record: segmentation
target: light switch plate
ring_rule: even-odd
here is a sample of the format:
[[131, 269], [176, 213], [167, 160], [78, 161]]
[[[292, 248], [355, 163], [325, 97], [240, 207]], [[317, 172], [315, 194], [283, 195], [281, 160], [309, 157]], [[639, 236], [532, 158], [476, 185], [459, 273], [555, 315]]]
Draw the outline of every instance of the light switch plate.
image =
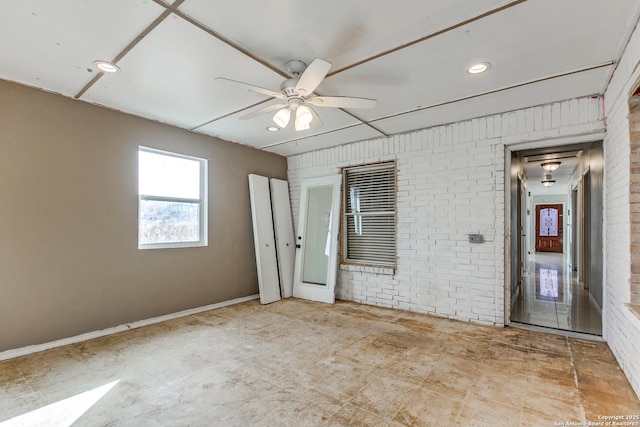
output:
[[484, 241], [483, 235], [479, 234], [469, 234], [469, 242], [472, 243], [483, 243]]

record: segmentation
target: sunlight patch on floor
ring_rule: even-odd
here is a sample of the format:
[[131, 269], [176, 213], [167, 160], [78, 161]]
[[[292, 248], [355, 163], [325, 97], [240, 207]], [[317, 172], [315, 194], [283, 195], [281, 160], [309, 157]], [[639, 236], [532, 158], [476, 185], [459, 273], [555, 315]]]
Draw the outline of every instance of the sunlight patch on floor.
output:
[[16, 427], [49, 426], [62, 427], [70, 426], [76, 421], [113, 388], [120, 380], [117, 380], [108, 384], [93, 389], [29, 412], [15, 417], [0, 423], [0, 427]]

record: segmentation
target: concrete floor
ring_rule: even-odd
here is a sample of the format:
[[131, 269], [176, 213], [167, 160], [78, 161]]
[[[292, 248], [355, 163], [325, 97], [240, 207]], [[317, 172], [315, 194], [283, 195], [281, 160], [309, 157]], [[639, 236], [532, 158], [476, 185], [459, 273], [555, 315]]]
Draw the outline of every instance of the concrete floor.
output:
[[640, 414], [640, 402], [605, 344], [511, 328], [491, 328], [411, 313], [341, 302], [331, 305], [288, 299], [265, 306], [253, 301], [23, 357], [0, 362], [0, 425], [68, 425], [76, 419], [74, 426], [286, 426], [345, 425], [351, 426], [464, 425], [553, 426], [555, 422], [597, 422], [599, 416]]

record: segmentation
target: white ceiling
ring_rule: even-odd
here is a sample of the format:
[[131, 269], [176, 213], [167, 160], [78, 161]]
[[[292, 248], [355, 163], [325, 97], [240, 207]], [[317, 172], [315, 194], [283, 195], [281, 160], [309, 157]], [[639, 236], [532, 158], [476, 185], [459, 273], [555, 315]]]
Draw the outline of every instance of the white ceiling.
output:
[[[602, 93], [639, 13], [639, 0], [402, 0], [402, 7], [392, 1], [352, 0], [348, 1], [180, 0], [168, 3], [158, 0], [13, 0], [0, 3], [0, 77], [213, 136], [287, 155], [565, 99]], [[287, 75], [286, 63], [293, 58], [310, 63], [317, 56], [334, 64], [316, 94], [376, 98], [378, 106], [369, 110], [316, 109], [325, 126], [298, 133], [290, 128], [273, 133], [265, 130], [272, 122], [269, 114], [249, 120], [238, 119], [249, 112], [280, 101], [219, 81], [215, 77], [224, 77], [276, 90]], [[114, 61], [121, 67], [121, 73], [104, 75], [95, 71], [93, 61], [99, 59]], [[478, 61], [491, 62], [491, 69], [482, 75], [469, 75], [465, 68]]]

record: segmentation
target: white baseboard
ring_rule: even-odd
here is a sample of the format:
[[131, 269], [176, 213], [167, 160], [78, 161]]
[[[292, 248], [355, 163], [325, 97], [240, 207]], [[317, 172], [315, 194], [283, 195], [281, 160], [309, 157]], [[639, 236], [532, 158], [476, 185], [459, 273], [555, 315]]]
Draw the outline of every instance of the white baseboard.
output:
[[0, 353], [0, 361], [6, 360], [50, 349], [80, 342], [117, 333], [158, 323], [203, 312], [236, 304], [260, 298], [258, 293], [246, 297], [242, 297], [231, 300], [196, 308], [184, 310], [179, 312], [133, 322], [97, 331], [90, 332], [75, 336], [45, 343], [8, 350]]

